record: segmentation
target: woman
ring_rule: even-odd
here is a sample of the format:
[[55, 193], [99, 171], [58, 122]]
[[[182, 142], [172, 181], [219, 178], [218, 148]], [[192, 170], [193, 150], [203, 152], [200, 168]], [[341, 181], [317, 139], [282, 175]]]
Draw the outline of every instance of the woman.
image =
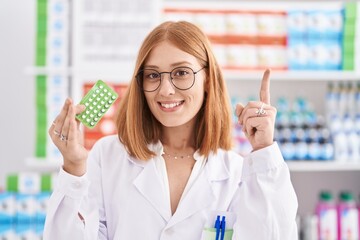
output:
[[[122, 239], [147, 240], [170, 239], [193, 240], [222, 238], [220, 226], [226, 229], [225, 239], [242, 239], [298, 239], [295, 219], [297, 208], [297, 200], [290, 180], [289, 171], [273, 138], [276, 109], [270, 105], [269, 84], [269, 70], [265, 71], [260, 90], [260, 101], [250, 102], [245, 106], [237, 105], [236, 114], [254, 150], [245, 159], [231, 151], [231, 114], [226, 85], [207, 38], [199, 28], [188, 22], [165, 22], [157, 27], [146, 37], [139, 51], [134, 74], [126, 96], [122, 99], [117, 122], [118, 135], [105, 137], [97, 142], [89, 154], [83, 146], [82, 137], [74, 115], [84, 110], [84, 106], [74, 106], [71, 99], [67, 99], [61, 112], [49, 130], [50, 136], [63, 155], [64, 163], [58, 178], [58, 183], [51, 197], [44, 232], [44, 239]], [[220, 230], [212, 229], [216, 223]]]

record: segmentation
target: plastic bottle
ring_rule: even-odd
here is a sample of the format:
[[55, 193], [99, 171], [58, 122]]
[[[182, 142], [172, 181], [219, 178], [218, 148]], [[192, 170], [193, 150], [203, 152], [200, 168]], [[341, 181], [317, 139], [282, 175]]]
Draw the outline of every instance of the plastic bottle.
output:
[[330, 126], [331, 132], [333, 137], [333, 141], [335, 149], [334, 156], [336, 160], [337, 161], [342, 162], [346, 162], [348, 158], [348, 147], [346, 135], [343, 128], [344, 125], [339, 116], [333, 116], [332, 119]]
[[358, 226], [359, 234], [358, 239], [360, 239], [360, 195], [359, 193], [358, 204]]
[[351, 118], [355, 118], [356, 112], [356, 91], [355, 86], [351, 83], [353, 82], [348, 82], [347, 87], [347, 100], [346, 113], [350, 115]]
[[[357, 148], [357, 150], [360, 155], [360, 114], [357, 114], [355, 118], [354, 125], [354, 130], [357, 136], [357, 145], [358, 143], [356, 150]], [[360, 157], [358, 158], [357, 159], [357, 163], [360, 164]], [[360, 105], [360, 102], [359, 103]]]
[[342, 118], [346, 114], [347, 110], [348, 97], [348, 93], [344, 83], [341, 82], [339, 85], [339, 97], [338, 102], [339, 100], [338, 110], [339, 116]]
[[293, 130], [294, 135], [294, 139], [295, 155], [295, 159], [298, 160], [304, 160], [308, 159], [308, 146], [306, 142], [305, 141], [305, 132], [303, 128], [298, 127]]
[[338, 112], [339, 94], [338, 88], [336, 87], [334, 83], [333, 84], [332, 82], [328, 84], [328, 88], [326, 96], [326, 112], [327, 122], [330, 123], [331, 121], [332, 116], [336, 114]]
[[360, 82], [358, 82], [356, 86], [355, 95], [355, 112], [356, 114], [360, 114]]
[[359, 193], [358, 204], [358, 231], [359, 229], [358, 239], [360, 239], [360, 195]]
[[323, 128], [319, 130], [320, 134], [319, 142], [320, 144], [320, 160], [333, 160], [334, 158], [334, 148], [330, 132], [327, 128]]
[[337, 211], [333, 196], [330, 191], [321, 191], [319, 195], [319, 200], [316, 206], [316, 213], [318, 220], [318, 239], [321, 240], [332, 240], [336, 239], [337, 235], [337, 230], [338, 226], [337, 219]]
[[354, 240], [358, 239], [359, 233], [359, 212], [354, 198], [352, 193], [348, 191], [342, 191], [339, 196], [338, 211], [338, 240]]

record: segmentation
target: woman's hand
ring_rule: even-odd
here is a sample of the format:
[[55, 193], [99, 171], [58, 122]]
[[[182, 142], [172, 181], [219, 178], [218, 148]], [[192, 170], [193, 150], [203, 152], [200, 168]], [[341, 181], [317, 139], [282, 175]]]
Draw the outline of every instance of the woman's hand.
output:
[[83, 175], [86, 171], [86, 160], [88, 155], [88, 151], [84, 147], [83, 137], [79, 129], [80, 122], [76, 120], [75, 115], [80, 113], [85, 110], [85, 105], [78, 105], [74, 106], [71, 99], [67, 98], [65, 103], [60, 113], [56, 118], [50, 127], [48, 132], [52, 140], [57, 147], [60, 151], [64, 159], [64, 164], [63, 166], [64, 170], [73, 175], [79, 176]]
[[241, 104], [237, 104], [236, 109], [236, 114], [238, 117], [238, 121], [241, 126], [246, 136], [252, 145], [253, 151], [269, 146], [273, 143], [276, 112], [276, 108], [270, 105], [270, 82], [269, 78], [270, 74], [270, 70], [268, 68], [264, 73], [261, 85], [260, 92], [260, 101], [253, 101], [248, 103], [245, 107]]

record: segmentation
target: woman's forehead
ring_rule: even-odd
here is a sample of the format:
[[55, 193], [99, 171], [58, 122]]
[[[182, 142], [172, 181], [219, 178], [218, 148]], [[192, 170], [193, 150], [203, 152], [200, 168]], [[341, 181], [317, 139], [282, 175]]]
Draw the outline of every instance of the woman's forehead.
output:
[[190, 66], [199, 64], [196, 58], [192, 55], [182, 50], [178, 47], [171, 43], [164, 41], [155, 46], [151, 51], [148, 56], [144, 63], [144, 66], [159, 67], [157, 68], [164, 67], [175, 67], [181, 65], [188, 65]]

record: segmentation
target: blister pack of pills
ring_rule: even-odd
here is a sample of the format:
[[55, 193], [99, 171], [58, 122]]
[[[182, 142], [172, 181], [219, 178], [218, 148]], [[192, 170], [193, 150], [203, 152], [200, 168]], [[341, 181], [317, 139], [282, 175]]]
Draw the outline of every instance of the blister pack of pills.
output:
[[82, 122], [85, 126], [89, 128], [93, 128], [100, 120], [111, 106], [116, 100], [118, 98], [118, 94], [109, 86], [105, 82], [98, 80], [95, 84], [79, 103], [85, 105], [86, 109], [81, 113], [76, 116], [77, 119]]

